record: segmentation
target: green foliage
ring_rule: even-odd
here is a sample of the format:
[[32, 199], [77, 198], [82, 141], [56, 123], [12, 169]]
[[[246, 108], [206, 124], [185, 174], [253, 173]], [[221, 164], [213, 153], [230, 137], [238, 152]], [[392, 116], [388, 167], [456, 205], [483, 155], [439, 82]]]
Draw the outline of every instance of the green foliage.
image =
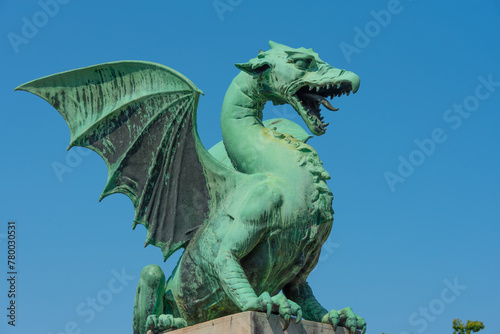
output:
[[453, 322], [453, 327], [454, 331], [453, 334], [470, 334], [473, 332], [478, 332], [483, 329], [485, 328], [483, 322], [479, 321], [474, 321], [468, 320], [466, 324], [465, 325], [458, 319], [454, 319]]

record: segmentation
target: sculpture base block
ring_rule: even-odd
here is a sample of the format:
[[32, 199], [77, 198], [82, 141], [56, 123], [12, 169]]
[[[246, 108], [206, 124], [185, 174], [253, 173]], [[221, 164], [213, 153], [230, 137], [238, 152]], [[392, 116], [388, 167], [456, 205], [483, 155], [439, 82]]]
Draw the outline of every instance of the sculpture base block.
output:
[[266, 314], [260, 312], [248, 311], [216, 319], [184, 328], [168, 332], [178, 334], [279, 334], [283, 333], [290, 334], [349, 334], [348, 330], [339, 326], [335, 332], [331, 325], [311, 321], [303, 320], [298, 324], [292, 319], [289, 326], [286, 331], [282, 330], [285, 321], [280, 316], [274, 315], [267, 319]]

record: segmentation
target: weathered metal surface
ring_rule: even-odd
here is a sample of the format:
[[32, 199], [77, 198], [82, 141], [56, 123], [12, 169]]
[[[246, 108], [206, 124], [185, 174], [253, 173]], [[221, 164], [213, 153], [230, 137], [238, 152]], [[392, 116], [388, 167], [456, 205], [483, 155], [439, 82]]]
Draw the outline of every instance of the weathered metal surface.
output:
[[235, 65], [242, 71], [233, 79], [224, 99], [221, 118], [223, 142], [212, 149], [213, 156], [201, 144], [196, 128], [196, 111], [200, 90], [181, 74], [165, 66], [146, 62], [131, 61], [108, 63], [61, 73], [33, 81], [18, 87], [42, 97], [54, 106], [66, 120], [71, 131], [70, 146], [82, 146], [95, 150], [107, 163], [109, 176], [102, 197], [119, 191], [130, 197], [135, 207], [134, 225], [143, 223], [148, 231], [146, 243], [161, 247], [165, 260], [177, 249], [184, 247], [184, 253], [168, 281], [159, 266], [151, 265], [142, 269], [134, 307], [134, 333], [143, 334], [149, 329], [155, 332], [174, 327], [181, 327], [248, 310], [280, 314], [286, 326], [293, 317], [347, 327], [352, 331], [366, 331], [366, 323], [349, 308], [328, 311], [319, 304], [306, 280], [318, 261], [321, 247], [328, 237], [333, 222], [332, 193], [325, 182], [330, 178], [314, 149], [304, 142], [310, 137], [292, 121], [280, 120], [262, 123], [264, 103], [292, 105], [311, 132], [318, 136], [325, 133], [328, 123], [323, 122], [320, 106], [336, 111], [327, 99], [358, 91], [359, 79], [354, 73], [334, 68], [323, 61], [310, 49], [295, 49], [270, 41], [271, 49], [244, 63]]

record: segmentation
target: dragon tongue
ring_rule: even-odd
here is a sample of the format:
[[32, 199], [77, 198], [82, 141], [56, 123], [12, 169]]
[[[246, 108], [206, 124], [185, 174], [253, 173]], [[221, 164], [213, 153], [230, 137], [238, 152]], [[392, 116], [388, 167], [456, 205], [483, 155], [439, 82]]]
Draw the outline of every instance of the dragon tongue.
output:
[[338, 108], [334, 108], [326, 99], [322, 99], [320, 103], [328, 109], [332, 111], [336, 111], [340, 110]]
[[339, 109], [333, 107], [323, 96], [316, 94], [311, 93], [307, 93], [303, 95], [308, 98], [313, 100], [318, 101], [324, 106], [328, 109], [332, 111], [338, 111]]
[[311, 93], [307, 93], [303, 95], [309, 99], [311, 99], [316, 101], [320, 101], [324, 99], [324, 97], [320, 95]]

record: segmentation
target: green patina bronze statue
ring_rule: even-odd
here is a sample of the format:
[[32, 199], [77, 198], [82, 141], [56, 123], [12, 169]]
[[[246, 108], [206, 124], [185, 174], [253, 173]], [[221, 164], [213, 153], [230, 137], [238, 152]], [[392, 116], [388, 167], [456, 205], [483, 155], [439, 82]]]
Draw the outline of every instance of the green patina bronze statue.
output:
[[287, 327], [292, 316], [348, 328], [352, 332], [366, 330], [366, 322], [349, 308], [327, 312], [315, 298], [306, 280], [318, 261], [322, 245], [328, 238], [333, 223], [332, 194], [326, 183], [330, 177], [314, 149], [306, 143], [310, 136], [297, 124], [281, 118], [262, 122], [264, 104], [270, 100], [276, 105], [290, 103], [314, 135], [323, 135], [327, 127], [320, 110], [321, 105], [330, 110], [337, 110], [326, 99], [358, 91], [360, 80], [355, 73], [334, 68], [320, 59], [312, 49], [292, 48], [270, 41], [270, 49], [247, 62], [235, 65], [241, 72], [233, 79], [223, 102], [221, 120], [223, 141], [207, 151], [201, 143], [197, 132], [196, 113], [200, 90], [180, 73], [159, 64], [139, 61], [112, 62], [60, 73], [29, 82], [17, 88], [40, 96], [57, 109], [65, 119], [72, 133], [69, 147], [78, 146], [90, 148], [105, 160], [109, 174], [101, 199], [113, 193], [124, 193], [131, 199], [135, 208], [134, 227], [140, 223], [147, 228], [146, 245], [151, 244], [161, 248], [165, 260], [179, 248], [185, 249], [168, 281], [158, 265], [149, 265], [142, 270], [135, 297], [133, 325], [136, 334], [182, 327], [247, 310], [281, 314]]

